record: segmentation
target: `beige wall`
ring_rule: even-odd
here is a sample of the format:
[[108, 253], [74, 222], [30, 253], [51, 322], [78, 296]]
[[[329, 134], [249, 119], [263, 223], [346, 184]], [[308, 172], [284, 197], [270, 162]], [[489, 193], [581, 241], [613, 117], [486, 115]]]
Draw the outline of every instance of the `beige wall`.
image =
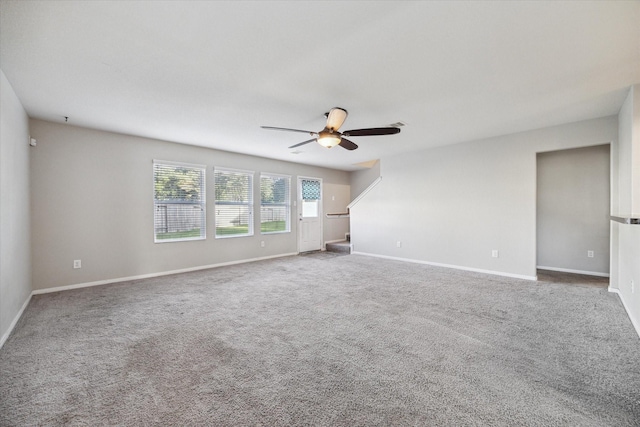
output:
[[[528, 278], [536, 278], [536, 155], [541, 152], [605, 144], [617, 139], [617, 117], [613, 116], [443, 147], [381, 159], [382, 181], [352, 209], [351, 234], [355, 252], [384, 256]], [[493, 259], [491, 250], [499, 250], [499, 257]]]
[[[207, 240], [156, 244], [153, 237], [153, 186], [152, 159], [207, 165], [206, 180], [208, 206], [214, 202], [213, 166], [255, 171], [254, 200], [259, 201], [259, 172], [291, 175], [292, 179], [292, 200], [295, 200], [297, 175], [323, 178], [324, 212], [344, 211], [349, 201], [349, 173], [191, 146], [106, 132], [36, 120], [31, 120], [31, 133], [39, 142], [31, 156], [33, 259], [33, 286], [35, 290], [125, 278], [234, 262], [297, 252], [297, 214], [292, 207], [292, 233], [263, 235], [258, 232], [253, 236], [227, 239], [214, 239], [214, 208], [207, 209]], [[340, 240], [348, 230], [348, 222], [324, 218], [324, 241]], [[82, 260], [82, 269], [72, 269], [75, 259]], [[259, 219], [256, 215], [254, 229], [259, 230]]]
[[28, 118], [26, 113], [4, 73], [0, 69], [0, 277], [0, 347], [3, 344], [31, 293], [30, 213], [29, 198], [29, 137]]
[[[349, 184], [328, 184], [323, 182], [323, 208], [325, 213], [346, 213], [347, 207], [351, 200], [351, 189]], [[323, 223], [325, 237], [324, 242], [344, 241], [346, 235], [349, 231], [349, 218], [343, 217], [339, 218], [333, 217], [325, 217]]]

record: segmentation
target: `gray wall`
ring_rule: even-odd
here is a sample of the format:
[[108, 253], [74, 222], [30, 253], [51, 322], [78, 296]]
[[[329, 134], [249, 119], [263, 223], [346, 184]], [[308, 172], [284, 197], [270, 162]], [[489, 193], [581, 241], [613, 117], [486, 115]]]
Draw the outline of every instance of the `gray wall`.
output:
[[[635, 85], [631, 89], [619, 114], [619, 139], [612, 152], [612, 162], [615, 180], [612, 186], [614, 188], [611, 207], [613, 215], [640, 217], [640, 160], [640, 103], [640, 85]], [[611, 221], [611, 267], [610, 288], [618, 293], [636, 329], [640, 335], [640, 225], [629, 225]]]
[[352, 200], [356, 198], [373, 183], [376, 179], [380, 177], [380, 169], [381, 171], [380, 161], [376, 161], [372, 166], [372, 167], [352, 172], [351, 175], [350, 186], [351, 184], [351, 192]]
[[[240, 261], [297, 252], [297, 215], [292, 207], [292, 233], [260, 235], [258, 231], [254, 236], [226, 239], [214, 239], [214, 208], [207, 209], [207, 240], [153, 244], [153, 187], [152, 160], [156, 159], [207, 165], [206, 183], [209, 208], [214, 200], [213, 166], [255, 171], [254, 201], [259, 201], [259, 172], [265, 172], [292, 175], [292, 200], [295, 200], [297, 175], [323, 178], [325, 212], [343, 212], [349, 201], [349, 173], [191, 146], [106, 132], [36, 120], [31, 120], [31, 134], [38, 139], [38, 147], [31, 152], [33, 260], [33, 286], [34, 290], [117, 279]], [[341, 240], [348, 229], [348, 221], [324, 219], [324, 241]], [[82, 259], [82, 269], [72, 269], [74, 259]], [[259, 218], [254, 218], [254, 228], [259, 231]]]
[[5, 342], [11, 327], [31, 293], [30, 213], [29, 196], [29, 138], [28, 118], [26, 113], [4, 73], [0, 69], [0, 239], [0, 346]]
[[619, 171], [617, 183], [618, 190], [617, 201], [613, 207], [614, 212], [623, 214], [636, 213], [640, 212], [640, 85], [635, 85], [629, 92], [619, 114], [619, 143], [617, 147], [618, 156], [616, 160]]
[[[532, 278], [536, 277], [536, 153], [540, 152], [605, 144], [617, 139], [617, 117], [613, 116], [443, 147], [381, 159], [382, 181], [352, 209], [351, 233], [355, 251], [376, 255]], [[499, 250], [499, 257], [493, 259], [491, 250]]]
[[[610, 144], [598, 146], [541, 153], [537, 154], [537, 267], [609, 275], [610, 186]], [[589, 250], [594, 251], [593, 258], [586, 256]]]

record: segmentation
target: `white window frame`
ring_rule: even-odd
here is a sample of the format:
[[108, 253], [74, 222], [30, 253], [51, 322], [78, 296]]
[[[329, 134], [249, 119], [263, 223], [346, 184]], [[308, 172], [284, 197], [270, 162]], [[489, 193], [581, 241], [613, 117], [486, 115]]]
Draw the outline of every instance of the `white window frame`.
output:
[[[208, 168], [204, 165], [153, 159], [152, 173], [154, 210], [154, 243], [164, 243], [179, 242], [199, 240], [206, 240], [206, 170]], [[175, 167], [187, 168], [197, 170], [201, 173], [202, 178], [199, 201], [171, 200], [170, 199], [160, 200], [156, 199], [156, 166]], [[158, 210], [164, 206], [166, 212], [168, 205], [191, 205], [194, 207], [199, 206], [201, 213], [199, 223], [200, 235], [191, 237], [167, 238], [158, 238], [158, 229], [160, 228]], [[168, 229], [169, 223], [165, 213], [165, 217], [164, 224]]]
[[[260, 178], [260, 234], [272, 234], [291, 233], [291, 175], [286, 175], [270, 173], [261, 173]], [[287, 179], [287, 191], [285, 203], [271, 203], [265, 204], [262, 199], [262, 179], [264, 178]], [[285, 230], [271, 231], [263, 232], [262, 228], [264, 208], [269, 206], [276, 207], [285, 207], [285, 216], [286, 226]]]
[[[214, 194], [217, 194], [217, 174], [222, 173], [240, 175], [246, 175], [248, 178], [248, 182], [249, 186], [247, 194], [248, 200], [244, 202], [223, 201], [221, 204], [216, 196], [214, 196], [215, 216], [214, 235], [216, 239], [221, 239], [241, 237], [249, 237], [254, 235], [254, 205], [253, 201], [254, 193], [254, 171], [252, 171], [222, 167], [214, 167]], [[222, 218], [220, 211], [222, 206], [247, 206], [247, 213], [248, 217], [247, 222], [248, 229], [247, 233], [229, 234], [218, 234], [219, 222]]]

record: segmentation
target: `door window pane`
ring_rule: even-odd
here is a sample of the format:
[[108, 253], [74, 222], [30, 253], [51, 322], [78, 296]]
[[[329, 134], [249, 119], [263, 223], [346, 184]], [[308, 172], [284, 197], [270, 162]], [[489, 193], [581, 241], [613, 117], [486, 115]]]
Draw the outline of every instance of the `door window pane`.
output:
[[303, 200], [302, 203], [302, 216], [306, 218], [317, 217], [318, 215], [318, 207], [319, 205], [318, 200]]

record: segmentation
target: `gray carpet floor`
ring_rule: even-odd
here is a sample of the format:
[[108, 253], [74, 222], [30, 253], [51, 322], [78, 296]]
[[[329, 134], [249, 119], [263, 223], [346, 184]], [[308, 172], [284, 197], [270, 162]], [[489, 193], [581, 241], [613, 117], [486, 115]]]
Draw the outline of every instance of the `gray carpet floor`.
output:
[[318, 253], [150, 279], [35, 296], [0, 353], [0, 426], [68, 425], [177, 426], [317, 426], [640, 426], [640, 342], [617, 296], [606, 291], [606, 281], [542, 274], [538, 283], [355, 255]]

